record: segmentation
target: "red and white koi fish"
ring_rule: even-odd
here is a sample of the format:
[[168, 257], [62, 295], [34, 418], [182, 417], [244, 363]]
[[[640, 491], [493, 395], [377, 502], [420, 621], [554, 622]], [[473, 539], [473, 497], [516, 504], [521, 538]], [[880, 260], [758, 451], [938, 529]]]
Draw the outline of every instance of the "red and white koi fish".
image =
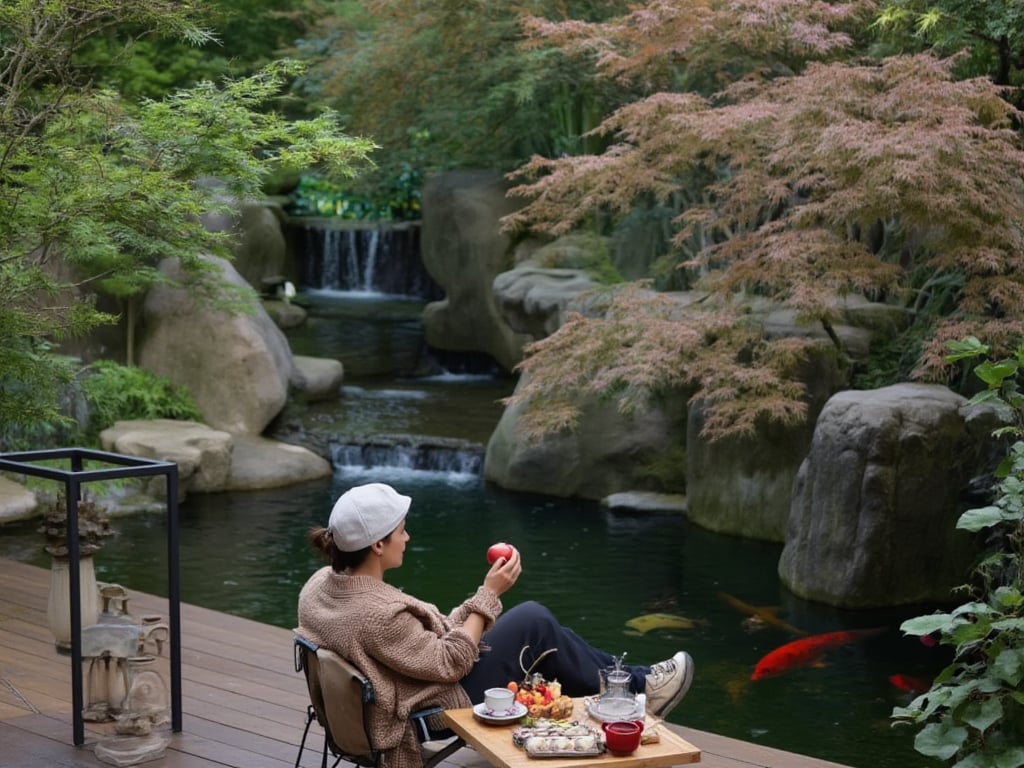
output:
[[883, 627], [877, 628], [839, 631], [803, 637], [785, 644], [769, 652], [757, 663], [750, 680], [757, 680], [782, 674], [792, 668], [811, 665], [819, 662], [826, 652], [836, 648], [876, 636], [887, 630]]

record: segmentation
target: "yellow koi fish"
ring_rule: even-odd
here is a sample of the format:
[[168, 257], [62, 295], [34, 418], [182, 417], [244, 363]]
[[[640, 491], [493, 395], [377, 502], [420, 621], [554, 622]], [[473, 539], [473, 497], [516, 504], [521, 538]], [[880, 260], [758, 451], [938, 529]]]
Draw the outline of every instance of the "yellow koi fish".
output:
[[682, 616], [666, 613], [650, 613], [633, 618], [625, 622], [626, 626], [643, 634], [653, 630], [662, 629], [689, 630], [696, 626], [697, 622]]

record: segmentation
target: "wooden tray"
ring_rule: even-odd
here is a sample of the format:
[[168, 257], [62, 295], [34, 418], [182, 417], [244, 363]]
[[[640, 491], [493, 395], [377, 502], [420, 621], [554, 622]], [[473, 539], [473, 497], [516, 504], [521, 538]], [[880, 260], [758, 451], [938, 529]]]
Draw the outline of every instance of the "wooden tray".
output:
[[[512, 732], [519, 724], [492, 725], [481, 722], [473, 715], [472, 707], [445, 711], [445, 716], [450, 728], [478, 751], [496, 768], [583, 768], [600, 765], [610, 768], [662, 768], [699, 762], [701, 758], [700, 750], [672, 731], [658, 718], [646, 717], [648, 726], [659, 725], [660, 742], [641, 745], [632, 755], [619, 757], [606, 753], [592, 757], [547, 758], [541, 759], [529, 757], [523, 749], [513, 744]], [[575, 700], [574, 718], [600, 728], [600, 723], [589, 717], [582, 697]]]

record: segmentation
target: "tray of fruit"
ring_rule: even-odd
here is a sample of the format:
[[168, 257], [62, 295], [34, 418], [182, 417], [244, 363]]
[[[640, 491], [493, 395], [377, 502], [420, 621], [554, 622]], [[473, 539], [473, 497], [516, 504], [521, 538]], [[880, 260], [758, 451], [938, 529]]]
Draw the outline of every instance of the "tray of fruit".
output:
[[527, 707], [527, 716], [534, 719], [543, 718], [561, 720], [571, 718], [574, 710], [574, 704], [571, 697], [561, 694], [560, 684], [556, 681], [549, 682], [541, 680], [519, 683], [511, 682], [507, 686], [514, 691], [516, 701]]
[[544, 657], [557, 651], [557, 649], [549, 649], [540, 654], [529, 668], [524, 667], [523, 658], [529, 646], [524, 646], [520, 652], [520, 666], [525, 675], [520, 682], [511, 681], [506, 686], [515, 693], [515, 701], [527, 707], [527, 717], [533, 719], [544, 718], [558, 720], [568, 719], [572, 717], [574, 709], [572, 698], [561, 693], [561, 684], [556, 680], [547, 681], [539, 672], [532, 672]]

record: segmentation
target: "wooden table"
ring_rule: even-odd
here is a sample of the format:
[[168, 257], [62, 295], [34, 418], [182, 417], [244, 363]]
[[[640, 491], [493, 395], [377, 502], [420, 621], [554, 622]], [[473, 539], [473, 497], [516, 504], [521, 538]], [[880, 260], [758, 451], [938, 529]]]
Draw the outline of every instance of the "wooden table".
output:
[[[522, 748], [516, 746], [512, 740], [512, 731], [518, 726], [518, 722], [507, 725], [493, 725], [482, 722], [473, 715], [472, 708], [446, 710], [445, 715], [450, 728], [485, 757], [496, 768], [586, 768], [599, 765], [603, 768], [659, 768], [700, 762], [701, 751], [664, 725], [658, 727], [660, 739], [657, 743], [643, 744], [630, 756], [616, 757], [607, 752], [595, 757], [548, 758], [530, 758]], [[574, 719], [600, 729], [600, 724], [591, 718], [587, 712], [583, 698], [575, 699]], [[647, 716], [647, 727], [662, 723], [659, 719]]]

